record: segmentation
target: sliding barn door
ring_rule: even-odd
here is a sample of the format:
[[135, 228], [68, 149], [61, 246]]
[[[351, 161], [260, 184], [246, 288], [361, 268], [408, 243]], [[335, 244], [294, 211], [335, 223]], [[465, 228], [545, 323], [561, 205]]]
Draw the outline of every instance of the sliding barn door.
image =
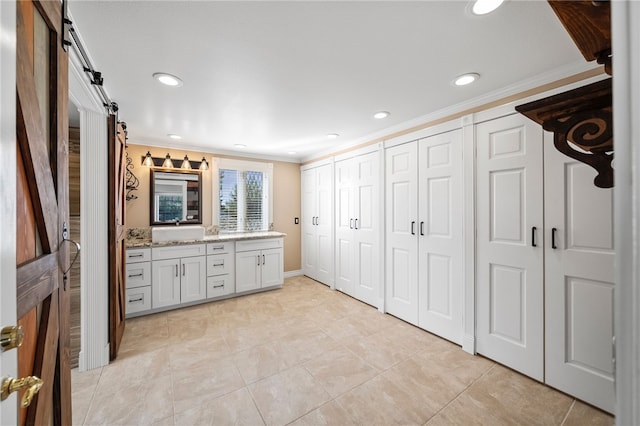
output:
[[17, 138], [18, 142], [16, 207], [17, 211], [17, 314], [25, 334], [25, 339], [18, 352], [19, 377], [36, 376], [42, 380], [42, 386], [27, 408], [22, 410], [16, 424], [71, 424], [71, 403], [69, 353], [69, 285], [62, 272], [69, 267], [68, 244], [63, 238], [68, 227], [68, 169], [67, 165], [68, 143], [68, 56], [62, 47], [62, 4], [58, 1], [19, 1], [17, 5], [16, 75], [17, 95]]
[[115, 115], [109, 115], [108, 120], [109, 166], [109, 202], [108, 206], [109, 216], [109, 284], [110, 340], [110, 360], [116, 359], [124, 331], [126, 310], [126, 293], [125, 270], [126, 264], [125, 241], [125, 219], [126, 173], [126, 142], [125, 131], [117, 121]]

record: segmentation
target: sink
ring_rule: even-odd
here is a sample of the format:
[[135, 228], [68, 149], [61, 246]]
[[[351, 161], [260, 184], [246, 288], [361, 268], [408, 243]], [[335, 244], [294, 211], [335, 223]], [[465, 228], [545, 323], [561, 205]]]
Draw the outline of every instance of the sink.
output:
[[152, 227], [152, 242], [180, 241], [193, 240], [204, 240], [205, 229], [203, 226], [193, 225], [180, 225], [178, 226]]

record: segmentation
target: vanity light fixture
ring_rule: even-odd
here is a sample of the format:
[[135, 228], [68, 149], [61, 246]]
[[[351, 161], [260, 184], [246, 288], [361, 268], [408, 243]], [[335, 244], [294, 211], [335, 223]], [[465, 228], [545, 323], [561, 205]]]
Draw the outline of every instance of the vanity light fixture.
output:
[[173, 162], [168, 152], [167, 154], [164, 161], [162, 165], [162, 167], [167, 168], [173, 168]]
[[149, 167], [150, 167], [154, 166], [154, 162], [152, 157], [150, 153], [150, 151], [148, 151], [144, 157], [142, 163], [142, 165]]
[[182, 137], [178, 135], [174, 134], [168, 134], [167, 136], [172, 139], [177, 140], [183, 139], [182, 138]]
[[183, 85], [183, 81], [179, 78], [173, 75], [166, 73], [162, 73], [158, 72], [153, 74], [153, 77], [161, 83], [168, 86], [175, 87], [180, 87]]
[[470, 84], [474, 82], [481, 77], [478, 73], [468, 73], [459, 76], [454, 79], [453, 84], [456, 86], [462, 86]]
[[505, 0], [475, 0], [472, 5], [471, 10], [474, 15], [485, 15], [492, 12], [498, 8]]
[[209, 169], [209, 166], [207, 161], [205, 157], [203, 156], [201, 163], [199, 167], [200, 170], [204, 171]]
[[181, 168], [184, 169], [191, 170], [192, 168], [192, 167], [187, 155], [185, 155], [184, 160], [183, 160]]
[[327, 138], [330, 139], [335, 139], [339, 137], [339, 134], [335, 133], [329, 133], [328, 135], [327, 133]]
[[382, 119], [387, 118], [390, 114], [389, 112], [385, 111], [379, 111], [374, 114], [374, 118], [378, 119]]

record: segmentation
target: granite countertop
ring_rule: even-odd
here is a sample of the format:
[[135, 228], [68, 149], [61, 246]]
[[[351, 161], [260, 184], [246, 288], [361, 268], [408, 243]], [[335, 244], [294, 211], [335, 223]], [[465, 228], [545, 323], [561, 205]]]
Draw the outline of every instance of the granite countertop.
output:
[[284, 233], [273, 231], [265, 231], [261, 232], [234, 233], [211, 235], [205, 235], [204, 240], [189, 240], [169, 241], [157, 242], [153, 243], [150, 238], [126, 238], [126, 247], [131, 248], [159, 247], [175, 245], [204, 244], [214, 242], [219, 242], [248, 240], [283, 237], [287, 235]]

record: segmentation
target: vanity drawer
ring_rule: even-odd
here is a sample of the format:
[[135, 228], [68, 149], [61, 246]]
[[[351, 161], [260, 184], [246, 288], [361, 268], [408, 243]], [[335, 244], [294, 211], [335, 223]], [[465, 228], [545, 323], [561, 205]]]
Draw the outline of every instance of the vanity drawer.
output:
[[186, 245], [181, 245], [158, 247], [152, 248], [152, 260], [158, 260], [171, 259], [206, 255], [205, 254], [206, 250], [206, 244], [188, 244]]
[[236, 244], [236, 252], [250, 251], [257, 250], [262, 250], [266, 249], [279, 248], [283, 247], [283, 238], [264, 238], [266, 239], [261, 239], [238, 241]]
[[218, 242], [212, 243], [207, 244], [207, 255], [225, 254], [230, 253], [234, 253], [234, 242]]
[[235, 269], [234, 264], [235, 256], [230, 253], [229, 254], [211, 255], [207, 256], [207, 276], [219, 275], [232, 273]]
[[151, 309], [151, 286], [145, 286], [126, 290], [126, 314], [130, 314], [145, 311]]
[[138, 249], [126, 249], [126, 264], [132, 263], [143, 262], [147, 262], [151, 260], [151, 248], [142, 248]]
[[126, 265], [126, 288], [134, 288], [151, 285], [151, 262], [142, 262], [140, 263], [134, 263]]
[[231, 294], [235, 292], [235, 284], [232, 275], [223, 275], [219, 276], [207, 277], [207, 298], [213, 298]]

